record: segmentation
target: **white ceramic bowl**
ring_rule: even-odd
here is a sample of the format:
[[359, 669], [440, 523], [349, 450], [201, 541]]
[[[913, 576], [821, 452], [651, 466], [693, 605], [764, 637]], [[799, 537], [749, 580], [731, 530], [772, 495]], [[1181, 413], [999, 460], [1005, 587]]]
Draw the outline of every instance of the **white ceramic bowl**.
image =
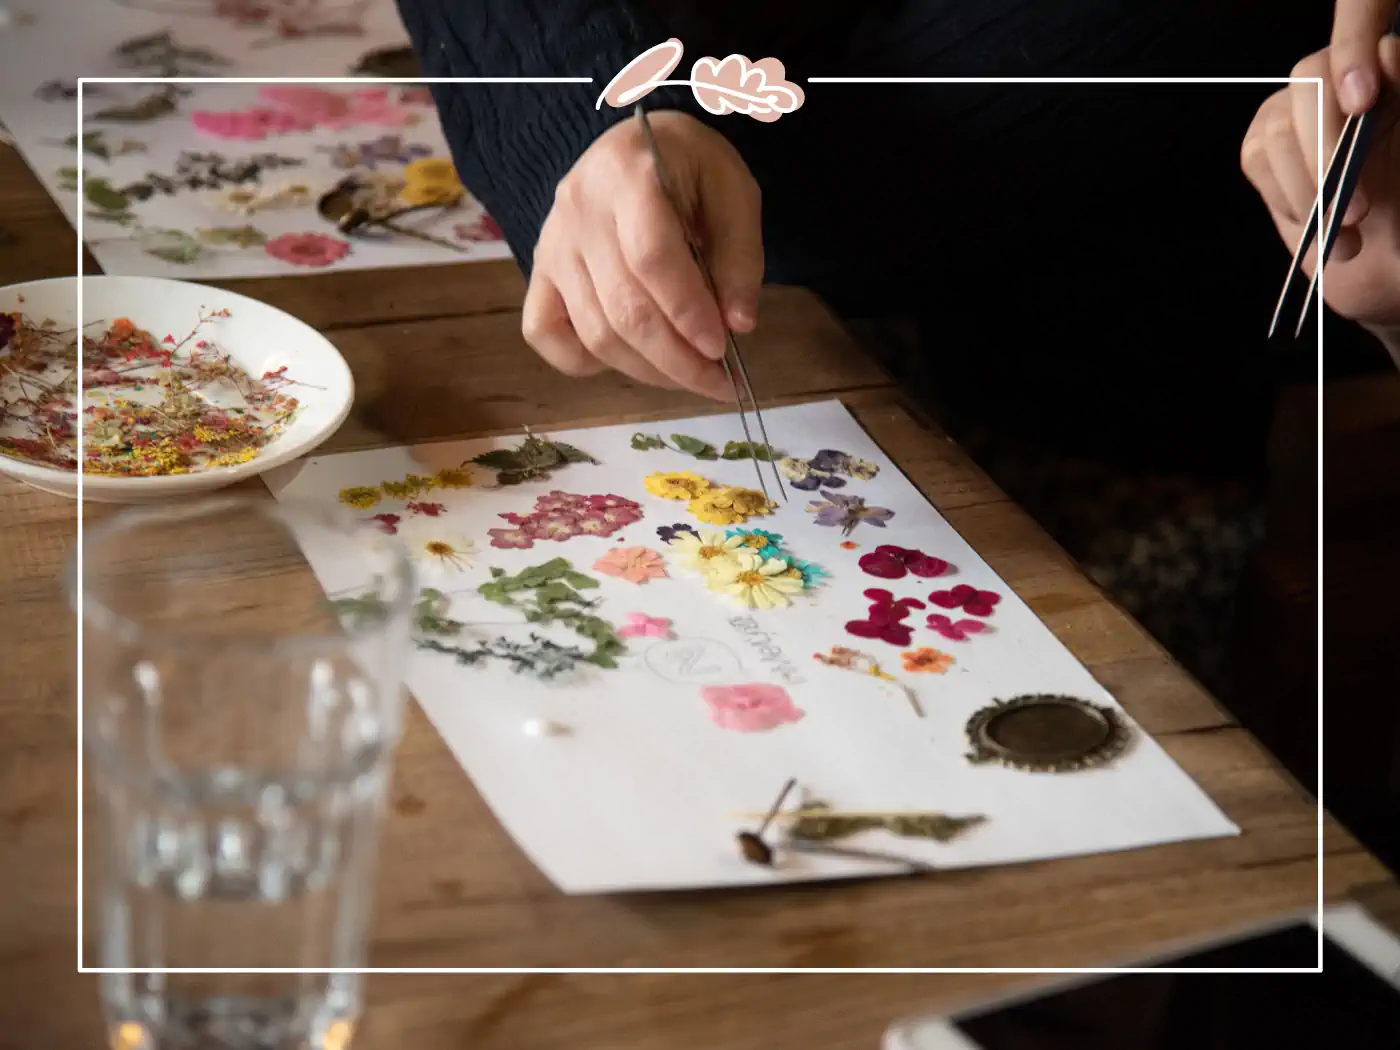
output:
[[[301, 384], [286, 391], [300, 401], [300, 408], [293, 420], [248, 463], [175, 475], [130, 477], [84, 475], [83, 499], [109, 503], [148, 502], [210, 492], [264, 472], [310, 453], [336, 431], [351, 410], [354, 380], [346, 363], [335, 347], [316, 330], [284, 312], [250, 298], [205, 285], [150, 277], [91, 276], [83, 278], [83, 318], [91, 333], [101, 330], [91, 322], [126, 317], [158, 338], [168, 332], [180, 338], [194, 327], [201, 312], [229, 310], [206, 334], [244, 370], [254, 377], [286, 365], [288, 377]], [[35, 323], [51, 317], [63, 329], [77, 325], [77, 278], [56, 278], [0, 288], [0, 312], [22, 312]], [[0, 453], [0, 471], [40, 490], [72, 498], [77, 496], [77, 475]]]

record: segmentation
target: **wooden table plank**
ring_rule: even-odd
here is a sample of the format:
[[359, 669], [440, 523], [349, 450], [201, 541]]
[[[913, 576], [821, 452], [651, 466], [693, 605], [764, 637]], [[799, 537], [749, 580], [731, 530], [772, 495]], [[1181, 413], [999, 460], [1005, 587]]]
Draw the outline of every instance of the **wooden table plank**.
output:
[[[1243, 828], [1244, 836], [1115, 854], [862, 883], [667, 895], [569, 898], [556, 893], [507, 838], [423, 714], [412, 705], [397, 765], [381, 860], [373, 961], [386, 966], [692, 965], [873, 966], [1113, 965], [1138, 960], [1160, 947], [1309, 906], [1317, 889], [1313, 803], [1220, 708], [934, 425], [909, 408], [823, 309], [796, 290], [770, 290], [750, 361], [758, 388], [775, 404], [839, 394], [918, 487], [1141, 723]], [[0, 895], [0, 1044], [77, 1047], [98, 1039], [95, 980], [73, 973], [76, 914], [76, 775], [72, 620], [53, 579], [73, 539], [73, 504], [0, 481], [0, 639], [0, 861], [8, 892]], [[452, 1047], [769, 1048], [774, 1042], [869, 1049], [900, 1014], [944, 1009], [1026, 980], [1006, 975], [886, 976], [547, 976], [374, 977], [361, 1047]], [[519, 339], [519, 273], [484, 265], [430, 271], [327, 275], [238, 285], [329, 329], [357, 375], [357, 407], [327, 451], [510, 431], [524, 424], [561, 428], [720, 410], [610, 376], [580, 384], [543, 368]], [[0, 213], [22, 243], [0, 250], [0, 277], [17, 281], [60, 272], [73, 260], [71, 232], [35, 182], [0, 150]], [[1334, 899], [1387, 877], [1343, 830], [1328, 825], [1328, 891]], [[287, 556], [259, 586], [310, 579], [300, 559]]]

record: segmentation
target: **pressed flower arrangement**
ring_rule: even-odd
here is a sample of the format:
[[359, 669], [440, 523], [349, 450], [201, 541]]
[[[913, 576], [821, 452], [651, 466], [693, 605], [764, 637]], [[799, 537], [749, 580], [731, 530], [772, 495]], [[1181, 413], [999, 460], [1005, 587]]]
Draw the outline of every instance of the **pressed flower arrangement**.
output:
[[[104, 327], [100, 336], [82, 338], [84, 474], [129, 477], [183, 474], [250, 463], [295, 417], [300, 402], [286, 391], [294, 385], [285, 367], [252, 377], [200, 331], [228, 313], [219, 311], [201, 315], [195, 327], [180, 340], [169, 334], [159, 338], [122, 317]], [[77, 470], [78, 334], [10, 313], [0, 323], [0, 452], [58, 469]]]

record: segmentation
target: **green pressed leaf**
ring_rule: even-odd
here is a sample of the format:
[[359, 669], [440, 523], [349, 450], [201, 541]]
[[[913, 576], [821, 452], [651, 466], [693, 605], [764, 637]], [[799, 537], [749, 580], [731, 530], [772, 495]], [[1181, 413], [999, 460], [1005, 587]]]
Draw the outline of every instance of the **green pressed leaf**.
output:
[[598, 462], [594, 457], [571, 445], [560, 442], [552, 442], [553, 447], [566, 463], [582, 463], [597, 464]]
[[631, 448], [640, 451], [663, 449], [668, 447], [663, 439], [656, 435], [649, 435], [638, 432], [631, 437]]
[[472, 458], [469, 462], [495, 470], [502, 470], [517, 471], [523, 468], [523, 462], [517, 451], [512, 449], [501, 449], [486, 452]]
[[250, 225], [224, 227], [200, 228], [195, 231], [197, 237], [206, 243], [214, 245], [230, 245], [240, 247], [253, 247], [265, 244], [268, 239], [265, 233]]
[[76, 167], [62, 167], [57, 170], [57, 177], [59, 181], [60, 189], [70, 192], [76, 192], [78, 188], [78, 171]]
[[106, 161], [111, 160], [111, 148], [106, 144], [103, 131], [84, 133], [80, 139], [77, 134], [73, 134], [64, 139], [63, 146], [70, 149], [76, 149], [80, 147], [84, 153]]
[[490, 569], [490, 574], [495, 580], [505, 576], [506, 574], [505, 570], [501, 568], [492, 566]]
[[530, 479], [532, 475], [523, 471], [503, 471], [497, 473], [496, 478], [497, 484], [503, 486], [512, 486], [520, 484]]
[[569, 571], [563, 576], [563, 580], [578, 590], [592, 589], [600, 586], [597, 580], [584, 574], [574, 571]]
[[164, 228], [147, 228], [138, 234], [136, 239], [143, 252], [173, 264], [189, 264], [201, 257], [206, 249], [193, 235], [181, 230]]
[[702, 460], [713, 460], [718, 458], [718, 452], [712, 445], [699, 439], [683, 435], [673, 434], [671, 440], [675, 447], [680, 451]]
[[104, 108], [93, 115], [91, 120], [114, 123], [142, 123], [158, 119], [176, 112], [177, 107], [173, 93], [164, 89], [127, 106], [120, 105]]
[[105, 178], [95, 177], [87, 179], [84, 188], [84, 196], [88, 203], [103, 211], [123, 212], [129, 209], [130, 201], [126, 195], [113, 187]]

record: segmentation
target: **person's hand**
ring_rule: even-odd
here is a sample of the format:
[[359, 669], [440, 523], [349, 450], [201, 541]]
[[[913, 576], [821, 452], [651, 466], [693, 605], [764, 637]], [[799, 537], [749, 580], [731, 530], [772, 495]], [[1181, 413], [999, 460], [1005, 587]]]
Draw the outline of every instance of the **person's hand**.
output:
[[[1392, 103], [1384, 109], [1359, 182], [1330, 257], [1324, 282], [1327, 303], [1334, 310], [1392, 340], [1400, 324], [1400, 128], [1400, 106]], [[1242, 170], [1263, 199], [1288, 250], [1293, 251], [1318, 195], [1317, 143], [1321, 136], [1323, 171], [1330, 160], [1345, 119], [1332, 71], [1339, 66], [1353, 69], [1351, 57], [1339, 61], [1330, 48], [1305, 58], [1292, 72], [1294, 77], [1320, 77], [1323, 81], [1323, 123], [1318, 128], [1316, 84], [1292, 84], [1270, 97], [1258, 111], [1244, 139], [1241, 154]], [[1388, 35], [1376, 47], [1378, 69], [1391, 88], [1389, 96], [1400, 96], [1400, 39]], [[1313, 274], [1320, 235], [1304, 260], [1307, 274]]]
[[676, 191], [701, 242], [720, 293], [719, 305], [690, 253], [683, 228], [661, 186], [641, 128], [634, 119], [622, 121], [597, 138], [560, 182], [534, 253], [532, 276], [523, 307], [522, 330], [527, 341], [548, 363], [565, 374], [584, 377], [610, 367], [649, 385], [683, 388], [722, 401], [733, 395], [720, 363], [725, 353], [725, 323], [740, 332], [753, 329], [764, 269], [759, 188], [739, 154], [723, 136], [683, 112], [661, 111], [648, 117]]
[[1328, 65], [1339, 103], [1345, 114], [1358, 115], [1367, 111], [1377, 98], [1383, 75], [1379, 53], [1379, 44], [1393, 26], [1397, 8], [1397, 0], [1336, 0]]

